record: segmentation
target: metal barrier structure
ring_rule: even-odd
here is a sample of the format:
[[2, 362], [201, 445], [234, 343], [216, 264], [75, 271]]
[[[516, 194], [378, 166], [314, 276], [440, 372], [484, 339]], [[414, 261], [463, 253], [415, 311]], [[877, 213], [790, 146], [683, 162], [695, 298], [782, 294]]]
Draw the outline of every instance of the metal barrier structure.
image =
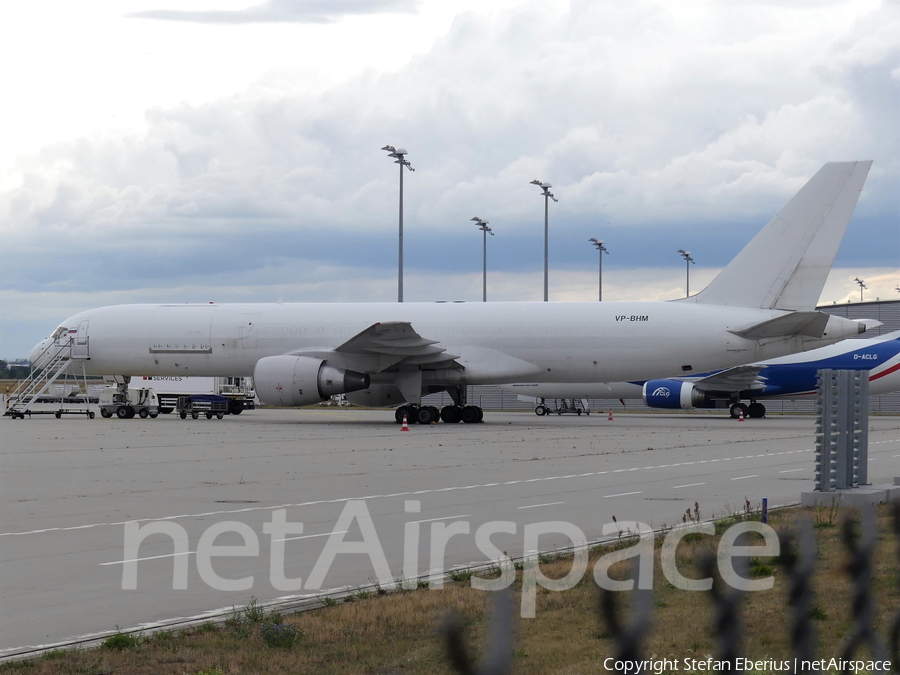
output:
[[815, 480], [817, 491], [841, 490], [867, 484], [868, 444], [868, 397], [869, 381], [867, 371], [834, 370], [827, 369], [818, 371]]
[[[841, 650], [840, 672], [853, 672], [850, 664], [861, 647], [868, 647], [869, 661], [891, 661], [891, 672], [900, 674], [900, 609], [887, 627], [886, 639], [881, 637], [873, 624], [872, 570], [877, 534], [875, 509], [865, 508], [858, 524], [849, 516], [842, 522], [842, 540], [851, 560], [845, 568], [854, 585], [850, 610], [852, 622], [848, 640]], [[788, 602], [790, 609], [790, 640], [792, 655], [801, 666], [790, 672], [818, 675], [821, 671], [801, 664], [815, 662], [815, 635], [810, 611], [813, 599], [812, 582], [817, 554], [812, 525], [809, 521], [801, 521], [797, 528], [788, 532], [783, 539], [779, 560], [788, 575]], [[448, 657], [456, 673], [463, 675], [507, 675], [513, 668], [513, 650], [514, 608], [509, 591], [494, 593], [492, 617], [489, 624], [486, 652], [480, 666], [474, 666], [457, 618], [445, 623], [444, 632]], [[614, 642], [614, 653], [610, 655], [619, 661], [641, 662], [644, 658], [641, 645], [650, 628], [651, 590], [631, 590], [634, 619], [627, 625], [620, 619], [616, 592], [604, 590], [600, 594], [599, 614]], [[726, 587], [714, 573], [716, 566], [713, 554], [709, 554], [701, 563], [705, 573], [716, 580], [710, 592], [714, 605], [713, 625], [717, 643], [716, 661], [729, 663], [729, 673], [742, 673], [740, 654], [742, 631], [740, 617], [742, 592]], [[897, 546], [897, 559], [900, 560], [900, 502], [893, 504], [893, 530]]]

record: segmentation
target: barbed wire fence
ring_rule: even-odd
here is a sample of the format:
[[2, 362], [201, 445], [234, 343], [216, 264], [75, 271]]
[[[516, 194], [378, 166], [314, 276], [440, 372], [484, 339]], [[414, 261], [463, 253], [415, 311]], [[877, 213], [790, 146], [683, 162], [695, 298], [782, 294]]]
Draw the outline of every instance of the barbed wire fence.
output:
[[[900, 673], [900, 607], [890, 622], [885, 642], [874, 625], [874, 608], [872, 578], [877, 537], [877, 520], [874, 508], [865, 508], [858, 522], [846, 515], [842, 523], [842, 542], [850, 557], [846, 570], [853, 584], [850, 612], [852, 624], [848, 639], [841, 652], [842, 672], [850, 672], [848, 664], [861, 648], [868, 648], [871, 661], [891, 661], [891, 672]], [[786, 570], [790, 613], [790, 643], [792, 654], [798, 664], [814, 664], [816, 640], [812, 621], [813, 595], [812, 582], [814, 577], [817, 550], [812, 523], [802, 519], [796, 527], [783, 534], [779, 562]], [[463, 675], [508, 675], [512, 671], [514, 656], [514, 605], [511, 591], [493, 593], [485, 652], [480, 665], [475, 665], [458, 617], [451, 617], [443, 628], [448, 657], [456, 673]], [[612, 656], [617, 661], [643, 662], [642, 643], [650, 631], [651, 591], [638, 589], [630, 592], [632, 603], [632, 621], [624, 622], [618, 598], [622, 593], [600, 590], [598, 613], [614, 643]], [[740, 613], [743, 592], [727, 586], [715, 572], [716, 558], [709, 552], [700, 561], [701, 569], [715, 580], [710, 593], [714, 608], [714, 630], [717, 646], [716, 661], [730, 664], [729, 673], [741, 673], [740, 663], [742, 628]], [[900, 561], [900, 501], [892, 504], [892, 529], [898, 552], [896, 560]], [[816, 675], [822, 672], [808, 665], [797, 669], [797, 673]], [[897, 583], [900, 587], [900, 572], [896, 572]], [[638, 572], [636, 561], [633, 574]]]

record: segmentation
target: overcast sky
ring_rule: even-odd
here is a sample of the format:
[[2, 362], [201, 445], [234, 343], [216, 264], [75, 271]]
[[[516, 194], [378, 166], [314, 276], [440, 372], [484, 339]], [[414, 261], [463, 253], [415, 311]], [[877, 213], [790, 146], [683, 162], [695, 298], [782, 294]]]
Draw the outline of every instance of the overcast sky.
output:
[[604, 300], [673, 299], [684, 294], [685, 270], [677, 248], [692, 251], [691, 289], [701, 289], [826, 161], [871, 159], [875, 162], [821, 301], [859, 300], [858, 276], [867, 283], [866, 299], [900, 297], [900, 2], [872, 0], [572, 0], [456, 0], [449, 2], [406, 0], [93, 0], [3, 0], [0, 4], [0, 224], [2, 228], [0, 358], [19, 358], [67, 316], [90, 307], [127, 302], [396, 301], [398, 167], [379, 149], [386, 144], [406, 148], [416, 172], [405, 174], [405, 300], [480, 300], [482, 237], [471, 217], [487, 219], [497, 235], [488, 239], [489, 300], [539, 300], [542, 296], [543, 199], [531, 179], [550, 182], [559, 201], [550, 205], [550, 300], [595, 300], [598, 256], [587, 239], [605, 239]]

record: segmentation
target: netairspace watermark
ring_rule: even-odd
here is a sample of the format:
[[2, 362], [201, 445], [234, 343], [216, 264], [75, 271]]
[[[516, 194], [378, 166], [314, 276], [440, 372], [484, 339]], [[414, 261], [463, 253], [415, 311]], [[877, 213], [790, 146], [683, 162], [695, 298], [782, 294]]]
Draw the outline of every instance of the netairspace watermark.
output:
[[835, 658], [818, 660], [804, 660], [797, 658], [782, 660], [754, 660], [738, 656], [733, 662], [706, 657], [706, 659], [688, 658], [666, 658], [637, 661], [606, 658], [602, 666], [609, 672], [625, 675], [661, 675], [665, 673], [682, 671], [687, 673], [706, 672], [762, 672], [766, 673], [787, 672], [793, 673], [804, 672], [841, 672], [866, 673], [889, 672], [893, 663], [888, 660], [879, 661], [845, 660]]
[[[263, 534], [269, 537], [269, 582], [275, 590], [286, 593], [321, 590], [328, 573], [338, 556], [367, 556], [379, 585], [387, 589], [399, 587], [408, 590], [416, 588], [421, 577], [419, 555], [422, 520], [404, 523], [402, 575], [392, 573], [365, 500], [348, 500], [327, 538], [323, 549], [306, 578], [286, 576], [286, 542], [303, 538], [304, 523], [287, 521], [286, 509], [273, 509], [270, 520], [262, 525]], [[172, 589], [188, 589], [189, 555], [193, 553], [198, 574], [205, 585], [219, 591], [246, 591], [253, 588], [254, 577], [226, 578], [217, 574], [212, 563], [215, 558], [254, 558], [260, 556], [260, 537], [246, 522], [226, 521], [213, 524], [201, 534], [195, 551], [189, 551], [189, 538], [186, 529], [170, 519], [140, 523], [132, 521], [124, 525], [124, 552], [122, 574], [122, 590], [137, 590], [140, 545], [150, 535], [164, 535], [174, 542]], [[572, 559], [570, 571], [559, 580], [548, 577], [540, 570], [538, 553], [526, 554], [522, 562], [523, 570], [520, 613], [523, 618], [534, 618], [538, 588], [561, 592], [575, 587], [587, 572], [589, 557], [588, 539], [577, 525], [563, 521], [528, 523], [521, 528], [523, 552], [540, 552], [541, 538], [552, 535], [568, 537]], [[594, 565], [593, 578], [600, 588], [616, 591], [653, 588], [654, 535], [650, 525], [635, 521], [620, 521], [603, 525], [603, 536], [618, 536], [631, 545], [602, 555]], [[747, 521], [734, 524], [723, 533], [717, 549], [717, 567], [724, 583], [746, 592], [772, 589], [775, 577], [747, 579], [735, 570], [735, 558], [777, 556], [781, 549], [776, 531], [761, 522]], [[477, 590], [496, 591], [509, 587], [516, 579], [515, 563], [491, 541], [495, 535], [519, 535], [519, 526], [513, 521], [488, 521], [474, 531], [474, 545], [489, 561], [493, 561], [500, 576], [489, 579], [471, 576], [471, 586]], [[676, 563], [676, 550], [681, 539], [690, 533], [715, 534], [713, 523], [691, 523], [673, 528], [665, 535], [660, 554], [661, 569], [667, 581], [677, 588], [690, 591], [706, 591], [712, 588], [713, 578], [691, 579], [681, 574]], [[445, 570], [445, 552], [452, 538], [473, 536], [469, 521], [459, 520], [452, 522], [430, 521], [430, 570]], [[612, 580], [608, 571], [616, 562], [637, 558], [637, 580]], [[763, 544], [750, 546], [736, 544], [739, 537], [748, 533], [760, 534]], [[240, 535], [242, 545], [216, 545], [217, 538], [227, 533]], [[419, 500], [406, 500], [405, 511], [413, 515], [422, 509]], [[431, 589], [443, 587], [443, 575], [430, 575], [428, 584]], [[359, 531], [360, 540], [346, 541], [346, 537], [349, 531]]]

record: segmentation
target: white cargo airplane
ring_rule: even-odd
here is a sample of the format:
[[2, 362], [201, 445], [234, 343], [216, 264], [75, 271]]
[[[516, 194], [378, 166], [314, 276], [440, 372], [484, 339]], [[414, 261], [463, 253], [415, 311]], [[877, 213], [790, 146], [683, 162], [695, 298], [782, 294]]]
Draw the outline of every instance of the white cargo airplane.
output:
[[[38, 366], [47, 345], [68, 338], [85, 374], [136, 376], [253, 376], [259, 400], [274, 406], [305, 406], [344, 392], [351, 403], [368, 406], [401, 406], [395, 417], [407, 414], [412, 421], [479, 422], [482, 410], [465, 402], [466, 385], [517, 382], [600, 382], [623, 381], [714, 370], [818, 347], [865, 331], [866, 324], [821, 313], [814, 309], [870, 168], [871, 161], [827, 163], [752, 240], [703, 292], [677, 302], [542, 303], [199, 304], [125, 305], [93, 309], [70, 317], [31, 353]], [[456, 404], [442, 408], [421, 405], [422, 395], [447, 390]]]
[[[539, 416], [552, 412], [544, 403], [545, 399], [605, 399], [642, 400], [647, 407], [667, 409], [702, 409], [729, 408], [732, 417], [763, 418], [767, 412], [762, 400], [811, 399], [817, 394], [817, 370], [824, 369], [867, 371], [869, 376], [869, 396], [875, 396], [900, 390], [900, 330], [879, 337], [847, 340], [803, 353], [693, 376], [632, 382], [600, 383], [520, 383], [499, 385], [503, 389], [537, 401], [535, 411]], [[750, 400], [748, 406], [741, 400]]]

